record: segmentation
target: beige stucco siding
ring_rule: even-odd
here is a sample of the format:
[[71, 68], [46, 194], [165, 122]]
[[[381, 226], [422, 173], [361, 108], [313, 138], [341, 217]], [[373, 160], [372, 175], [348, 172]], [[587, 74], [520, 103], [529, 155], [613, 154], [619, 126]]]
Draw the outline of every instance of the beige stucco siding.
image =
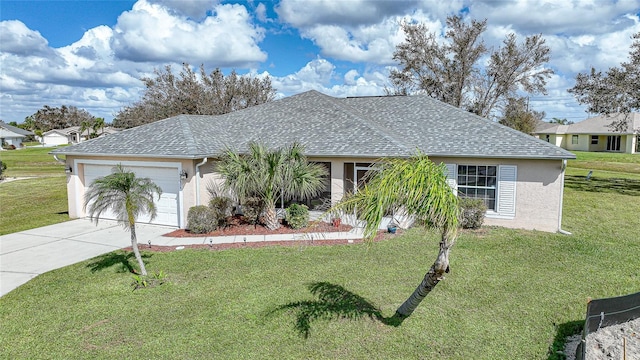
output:
[[517, 177], [515, 201], [516, 206], [514, 219], [506, 219], [498, 218], [487, 215], [485, 219], [485, 225], [493, 225], [514, 228], [532, 229], [551, 232], [559, 231], [559, 221], [561, 216], [562, 179], [562, 160], [525, 160], [491, 159], [441, 158], [431, 158], [435, 163], [443, 162], [447, 164], [466, 165], [517, 165]]
[[[566, 134], [566, 149], [572, 151], [570, 150], [577, 151], [589, 151], [590, 139], [590, 135], [584, 134]], [[577, 144], [574, 143], [574, 136], [577, 136], [578, 140]]]
[[[433, 162], [440, 163], [462, 165], [511, 165], [517, 167], [517, 179], [515, 191], [515, 215], [510, 218], [500, 218], [488, 213], [484, 224], [515, 228], [534, 229], [553, 232], [558, 230], [561, 217], [562, 177], [562, 160], [522, 160], [500, 159], [438, 158], [433, 156]], [[87, 186], [83, 177], [85, 164], [98, 162], [102, 164], [109, 163], [113, 164], [120, 163], [136, 166], [143, 164], [177, 167], [187, 172], [187, 178], [181, 181], [180, 200], [180, 210], [181, 226], [185, 226], [188, 209], [198, 204], [207, 205], [210, 197], [207, 187], [212, 182], [221, 183], [222, 179], [215, 171], [215, 159], [209, 159], [202, 165], [202, 159], [193, 160], [143, 158], [129, 158], [81, 157], [67, 156], [67, 166], [72, 166], [73, 172], [67, 176], [67, 188], [69, 196], [69, 214], [71, 218], [85, 217], [82, 200]], [[345, 158], [315, 157], [310, 161], [331, 162], [331, 199], [334, 204], [344, 196], [344, 163], [372, 163], [376, 159], [366, 158]]]

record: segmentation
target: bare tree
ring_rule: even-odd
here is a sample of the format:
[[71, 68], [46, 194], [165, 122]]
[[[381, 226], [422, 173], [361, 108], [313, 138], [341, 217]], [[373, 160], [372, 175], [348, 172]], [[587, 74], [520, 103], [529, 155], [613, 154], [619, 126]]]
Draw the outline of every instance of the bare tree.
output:
[[[579, 73], [576, 78], [576, 85], [567, 91], [573, 94], [579, 103], [588, 105], [587, 112], [606, 115], [620, 113], [627, 115], [634, 111], [640, 111], [640, 32], [634, 34], [629, 56], [629, 61], [621, 63], [620, 67], [612, 67], [604, 74], [592, 67], [590, 73]], [[609, 125], [615, 131], [625, 131], [629, 129], [628, 116], [623, 116]]]
[[28, 117], [30, 123], [34, 129], [38, 129], [44, 132], [54, 129], [60, 129], [72, 126], [80, 126], [84, 122], [94, 122], [95, 117], [87, 111], [83, 109], [79, 109], [74, 106], [69, 106], [63, 105], [60, 107], [51, 107], [45, 104], [44, 107]]
[[[519, 45], [514, 34], [507, 35], [503, 42], [503, 46], [493, 51], [485, 46], [481, 36], [486, 30], [486, 20], [482, 21], [473, 20], [466, 24], [461, 16], [451, 16], [447, 18], [447, 29], [443, 42], [439, 43], [436, 34], [428, 31], [428, 27], [423, 24], [401, 24], [406, 36], [405, 41], [397, 46], [392, 58], [402, 65], [401, 70], [392, 70], [390, 74], [393, 89], [387, 92], [397, 94], [424, 93], [439, 100], [470, 111], [484, 117], [490, 116], [495, 109], [505, 105], [510, 97], [514, 98], [518, 90], [533, 94], [546, 93], [546, 79], [553, 74], [553, 70], [544, 68], [549, 59], [550, 50], [541, 35], [529, 36]], [[481, 58], [489, 55], [487, 65], [483, 67], [479, 65]]]
[[155, 69], [155, 78], [143, 78], [146, 90], [141, 100], [128, 107], [123, 108], [115, 117], [113, 124], [117, 127], [130, 128], [180, 114], [218, 115], [260, 104], [273, 100], [276, 92], [272, 86], [270, 78], [259, 79], [255, 77], [241, 76], [234, 71], [225, 76], [219, 68], [207, 74], [202, 64], [197, 72], [193, 71], [189, 64], [183, 62], [183, 67], [179, 74], [174, 74], [169, 64], [162, 70]]
[[532, 135], [538, 125], [545, 116], [545, 112], [539, 112], [528, 109], [527, 102], [527, 98], [509, 98], [508, 102], [503, 111], [503, 113], [499, 120], [500, 124], [507, 126], [527, 134]]

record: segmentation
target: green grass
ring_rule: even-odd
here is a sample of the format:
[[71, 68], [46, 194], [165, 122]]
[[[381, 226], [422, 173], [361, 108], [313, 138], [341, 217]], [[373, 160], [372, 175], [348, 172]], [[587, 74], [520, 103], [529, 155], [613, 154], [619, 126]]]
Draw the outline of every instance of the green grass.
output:
[[69, 220], [66, 185], [66, 176], [50, 176], [45, 177], [12, 181], [0, 184], [0, 197], [2, 201], [0, 208], [0, 235], [2, 235], [58, 223]]
[[67, 200], [66, 177], [63, 164], [56, 162], [52, 155], [47, 154], [55, 148], [47, 147], [34, 147], [17, 150], [0, 152], [0, 160], [7, 164], [7, 168], [4, 174], [6, 178], [21, 177], [30, 177], [26, 179], [5, 182], [0, 184], [0, 197], [3, 201], [0, 205], [0, 235], [26, 230], [69, 220]]
[[626, 154], [602, 152], [585, 152], [573, 151], [577, 158], [576, 160], [569, 160], [568, 165], [570, 167], [597, 171], [600, 173], [611, 174], [612, 172], [619, 173], [640, 175], [640, 154]]
[[[640, 227], [640, 194], [633, 181], [619, 183], [615, 177], [599, 178], [595, 171], [592, 180], [569, 174], [565, 191], [563, 228], [572, 232], [573, 236], [499, 228], [485, 228], [477, 232], [463, 232], [452, 252], [451, 272], [406, 321], [396, 327], [389, 319], [397, 308], [414, 289], [437, 254], [438, 234], [413, 231], [375, 244], [322, 247], [297, 246], [218, 251], [196, 250], [143, 254], [150, 272], [163, 270], [169, 283], [153, 288], [132, 291], [128, 267], [134, 265], [132, 255], [119, 251], [44, 274], [0, 298], [0, 352], [4, 358], [56, 358], [75, 359], [148, 358], [231, 359], [319, 359], [334, 358], [357, 359], [561, 359], [554, 351], [561, 347], [563, 336], [577, 332], [584, 320], [587, 299], [621, 295], [639, 291], [640, 277], [637, 255], [640, 251], [637, 232]], [[623, 179], [629, 171], [617, 175]]]
[[[43, 176], [64, 176], [64, 165], [57, 162], [52, 155], [47, 154], [57, 148], [53, 147], [28, 147], [18, 150], [4, 151], [0, 152], [0, 160], [7, 165], [5, 176], [10, 177]], [[60, 159], [63, 160], [65, 156], [61, 156]]]

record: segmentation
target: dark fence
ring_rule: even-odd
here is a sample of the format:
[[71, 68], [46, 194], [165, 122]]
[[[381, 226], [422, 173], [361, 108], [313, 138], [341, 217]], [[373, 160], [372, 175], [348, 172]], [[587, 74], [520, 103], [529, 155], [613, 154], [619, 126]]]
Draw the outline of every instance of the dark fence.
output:
[[590, 333], [598, 331], [601, 328], [608, 326], [620, 324], [640, 318], [640, 292], [637, 293], [618, 297], [591, 300], [587, 305], [587, 313], [581, 342], [578, 347], [576, 353], [576, 360], [585, 360], [585, 339]]

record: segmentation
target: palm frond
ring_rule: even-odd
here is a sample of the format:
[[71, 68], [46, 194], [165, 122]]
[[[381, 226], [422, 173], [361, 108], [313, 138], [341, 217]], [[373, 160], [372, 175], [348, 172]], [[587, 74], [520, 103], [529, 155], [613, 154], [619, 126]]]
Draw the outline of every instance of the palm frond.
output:
[[149, 214], [152, 221], [156, 217], [157, 211], [154, 199], [156, 193], [159, 199], [162, 192], [161, 188], [148, 178], [137, 178], [133, 172], [126, 170], [120, 163], [112, 169], [112, 173], [103, 177], [99, 177], [92, 182], [84, 197], [84, 208], [91, 220], [97, 223], [101, 215], [106, 212], [111, 211], [122, 225], [127, 229], [131, 224], [131, 218], [134, 222], [141, 214]]
[[354, 194], [348, 196], [330, 211], [335, 212], [355, 213], [358, 219], [365, 222], [365, 237], [369, 239], [373, 238], [382, 219], [385, 215], [402, 207], [407, 213], [446, 231], [453, 231], [457, 228], [458, 214], [457, 199], [447, 182], [445, 169], [444, 165], [435, 165], [426, 155], [418, 154], [408, 159], [389, 159], [381, 160], [378, 165], [379, 171], [372, 174], [368, 182]]

